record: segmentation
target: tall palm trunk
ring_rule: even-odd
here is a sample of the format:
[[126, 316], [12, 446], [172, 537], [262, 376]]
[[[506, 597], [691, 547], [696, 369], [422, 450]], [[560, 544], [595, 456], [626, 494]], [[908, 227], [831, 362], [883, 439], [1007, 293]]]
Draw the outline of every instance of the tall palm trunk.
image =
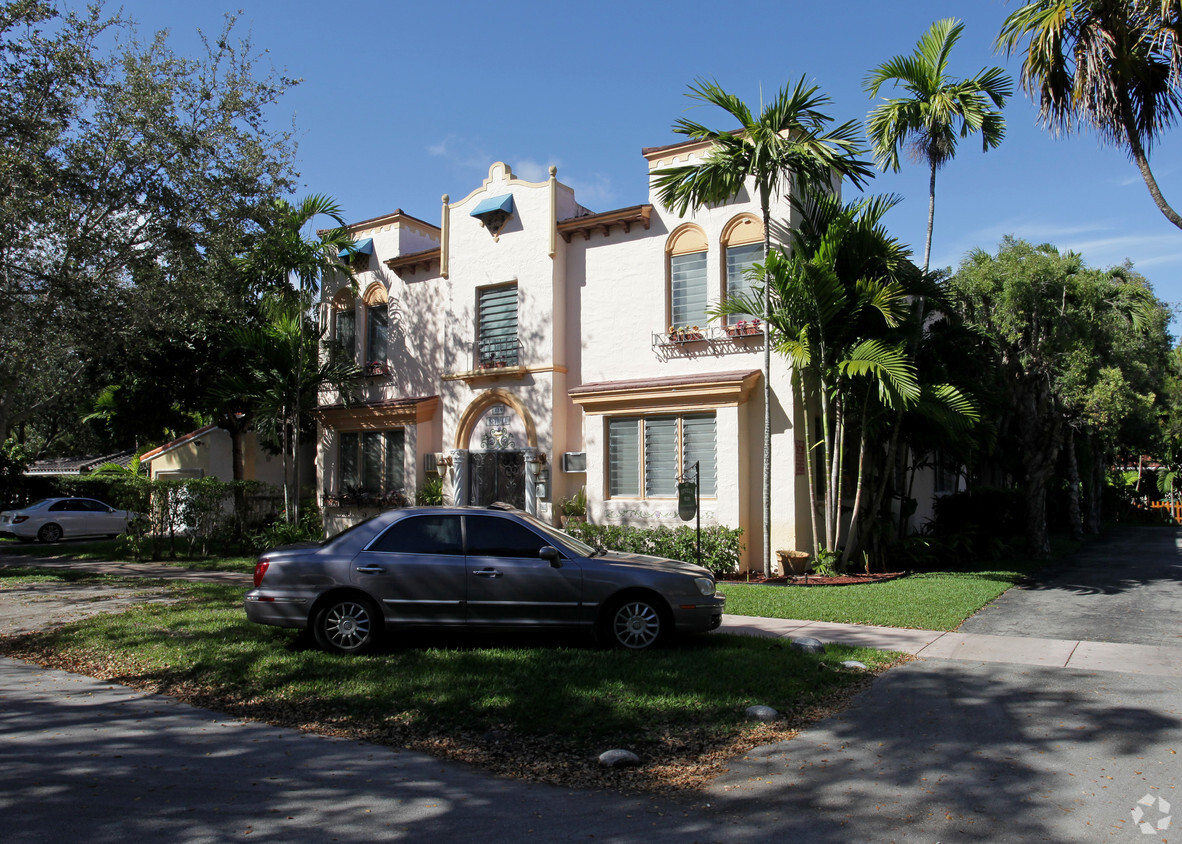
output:
[[936, 165], [933, 161], [930, 168], [929, 191], [929, 203], [927, 229], [925, 244], [923, 270], [925, 276], [928, 272], [930, 263], [930, 257], [934, 226], [936, 175]]

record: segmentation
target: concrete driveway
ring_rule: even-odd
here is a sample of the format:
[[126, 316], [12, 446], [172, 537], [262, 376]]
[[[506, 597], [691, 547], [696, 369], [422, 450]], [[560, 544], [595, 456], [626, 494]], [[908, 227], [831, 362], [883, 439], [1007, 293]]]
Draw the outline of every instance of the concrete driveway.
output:
[[[1182, 842], [1182, 816], [1173, 824], [1174, 807], [1182, 807], [1182, 677], [922, 658], [884, 675], [844, 713], [820, 723], [791, 742], [759, 749], [736, 763], [706, 791], [673, 800], [570, 791], [496, 779], [467, 768], [416, 754], [251, 724], [82, 677], [0, 660], [0, 797], [5, 841], [192, 841], [643, 841], [1149, 841]], [[1082, 612], [1095, 620], [1142, 587], [1173, 594], [1151, 598], [1169, 613], [1180, 593], [1178, 531], [1123, 531], [1012, 600], [1038, 600], [1032, 636], [1065, 637]], [[1168, 626], [1129, 612], [1110, 628], [1147, 645], [1168, 641]], [[988, 615], [1025, 614], [1001, 605]], [[1112, 561], [1126, 559], [1140, 574]], [[1002, 636], [1005, 626], [980, 631]]]

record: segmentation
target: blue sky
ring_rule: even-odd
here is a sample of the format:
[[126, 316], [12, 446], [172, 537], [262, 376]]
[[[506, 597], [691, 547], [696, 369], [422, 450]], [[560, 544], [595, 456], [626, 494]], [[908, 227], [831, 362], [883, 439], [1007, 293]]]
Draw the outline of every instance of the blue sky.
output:
[[[504, 160], [523, 178], [542, 179], [551, 163], [586, 208], [605, 211], [646, 201], [646, 165], [640, 149], [676, 141], [670, 126], [692, 103], [684, 94], [696, 76], [711, 77], [752, 106], [805, 75], [833, 98], [828, 111], [839, 121], [864, 118], [872, 104], [860, 86], [868, 70], [894, 55], [908, 52], [934, 19], [959, 17], [967, 26], [952, 58], [951, 73], [967, 78], [985, 66], [1002, 65], [1017, 82], [1018, 60], [992, 51], [1003, 18], [1021, 4], [1016, 0], [876, 0], [642, 3], [601, 0], [595, 3], [529, 2], [306, 2], [302, 0], [240, 0], [230, 8], [205, 0], [127, 0], [122, 8], [145, 32], [168, 28], [176, 50], [195, 51], [197, 28], [216, 34], [225, 11], [241, 10], [239, 31], [249, 32], [277, 69], [302, 80], [273, 117], [277, 126], [294, 119], [299, 135], [300, 195], [325, 192], [338, 200], [350, 221], [373, 217], [398, 209], [437, 224], [442, 193], [457, 199], [479, 185], [492, 161]], [[1166, 302], [1182, 303], [1182, 234], [1156, 210], [1136, 170], [1121, 150], [1102, 147], [1094, 134], [1055, 138], [1037, 125], [1034, 105], [1018, 90], [1005, 109], [1008, 135], [1001, 148], [982, 154], [979, 138], [962, 140], [956, 159], [939, 173], [932, 265], [954, 267], [973, 247], [994, 251], [1005, 234], [1080, 252], [1090, 266], [1105, 267], [1130, 259]], [[904, 198], [887, 219], [890, 230], [922, 256], [927, 210], [927, 171], [906, 161], [900, 174], [880, 174], [866, 190]], [[1168, 200], [1182, 209], [1182, 127], [1153, 150], [1154, 172]], [[721, 129], [732, 128], [722, 113], [698, 106], [691, 117]]]

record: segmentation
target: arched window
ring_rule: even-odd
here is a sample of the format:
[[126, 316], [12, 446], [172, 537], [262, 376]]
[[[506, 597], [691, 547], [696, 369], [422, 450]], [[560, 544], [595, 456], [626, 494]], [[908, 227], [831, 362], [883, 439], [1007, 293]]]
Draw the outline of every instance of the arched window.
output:
[[344, 356], [349, 360], [355, 360], [357, 352], [356, 347], [356, 316], [355, 299], [351, 290], [346, 288], [339, 291], [332, 299], [332, 339], [337, 345]]
[[[753, 291], [753, 282], [746, 274], [754, 265], [764, 260], [764, 235], [762, 223], [753, 215], [743, 214], [731, 220], [724, 229], [722, 237], [724, 293], [725, 299], [741, 295], [750, 295]], [[727, 320], [729, 324], [751, 319], [759, 314], [729, 314]]]
[[374, 283], [366, 291], [364, 296], [366, 319], [366, 334], [364, 363], [368, 368], [372, 365], [385, 366], [387, 361], [389, 326], [389, 309], [388, 294], [382, 285]]
[[670, 325], [675, 327], [696, 326], [705, 327], [707, 322], [707, 241], [705, 233], [697, 225], [687, 224], [677, 229], [670, 235], [666, 249], [668, 260], [668, 312]]

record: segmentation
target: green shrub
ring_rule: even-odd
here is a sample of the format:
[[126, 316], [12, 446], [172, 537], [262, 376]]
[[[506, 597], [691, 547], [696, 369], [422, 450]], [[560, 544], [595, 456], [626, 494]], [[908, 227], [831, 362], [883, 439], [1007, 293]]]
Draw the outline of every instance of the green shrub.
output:
[[443, 503], [443, 478], [437, 476], [428, 476], [416, 492], [415, 501], [420, 506], [441, 506]]
[[[692, 562], [697, 562], [696, 531], [688, 526], [643, 528], [619, 525], [597, 525], [576, 521], [568, 522], [566, 529], [569, 534], [595, 547], [625, 552], [651, 555]], [[730, 574], [737, 571], [743, 546], [741, 528], [730, 528], [715, 525], [701, 528], [701, 564], [716, 575]]]

